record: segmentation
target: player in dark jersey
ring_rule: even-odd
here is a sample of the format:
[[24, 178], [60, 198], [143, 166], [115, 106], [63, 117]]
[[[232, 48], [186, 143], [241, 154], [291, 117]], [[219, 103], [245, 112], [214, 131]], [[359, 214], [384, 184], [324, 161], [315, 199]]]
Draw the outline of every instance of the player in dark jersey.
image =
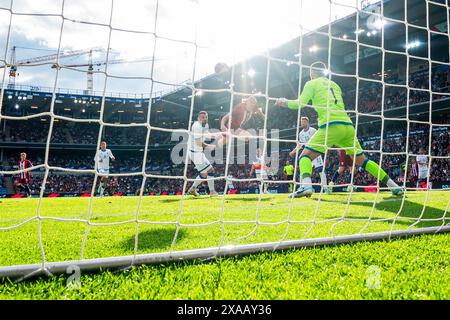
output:
[[259, 109], [257, 100], [254, 96], [250, 96], [239, 104], [233, 107], [232, 111], [223, 117], [221, 121], [221, 130], [223, 133], [223, 137], [218, 142], [219, 147], [227, 143], [227, 139], [226, 136], [229, 129], [231, 134], [238, 136], [237, 137], [245, 140], [255, 135], [248, 131], [262, 129], [264, 126], [264, 113]]
[[352, 157], [346, 154], [345, 150], [339, 150], [338, 159], [339, 163], [339, 167], [337, 171], [334, 174], [330, 183], [330, 189], [331, 193], [334, 185], [338, 183], [338, 180], [340, 176], [344, 173], [346, 169], [350, 170], [353, 166], [353, 161]]

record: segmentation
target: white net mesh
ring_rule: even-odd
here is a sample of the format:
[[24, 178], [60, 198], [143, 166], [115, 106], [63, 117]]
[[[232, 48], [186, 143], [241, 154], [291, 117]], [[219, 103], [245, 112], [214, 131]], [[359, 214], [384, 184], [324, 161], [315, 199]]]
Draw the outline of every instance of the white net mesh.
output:
[[[447, 1], [320, 1], [313, 5], [305, 1], [285, 1], [276, 5], [260, 4], [262, 17], [271, 22], [257, 25], [251, 13], [234, 23], [229, 21], [238, 12], [223, 5], [211, 12], [210, 3], [191, 1], [138, 2], [132, 5], [121, 1], [101, 1], [95, 4], [76, 1], [51, 1], [38, 7], [33, 1], [0, 1], [3, 55], [1, 60], [3, 72], [0, 112], [3, 133], [1, 174], [6, 184], [28, 170], [38, 186], [32, 199], [5, 200], [0, 218], [0, 242], [7, 253], [0, 262], [0, 275], [29, 275], [40, 273], [64, 272], [68, 265], [78, 265], [88, 269], [104, 266], [119, 267], [184, 258], [213, 258], [219, 255], [389, 237], [408, 234], [448, 231], [448, 172], [448, 129], [449, 9]], [[309, 77], [311, 63], [322, 60], [328, 67], [327, 77], [342, 86], [346, 110], [356, 127], [353, 150], [359, 138], [364, 152], [407, 191], [399, 198], [389, 198], [389, 190], [380, 181], [358, 170], [354, 160], [329, 195], [318, 178], [319, 171], [313, 168], [313, 186], [317, 193], [310, 199], [288, 199], [288, 193], [299, 186], [299, 151], [291, 160], [295, 174], [282, 176], [287, 155], [297, 144], [302, 116], [309, 116], [311, 125], [318, 127], [314, 104], [294, 111], [274, 108], [274, 103], [278, 97], [297, 99]], [[235, 119], [234, 107], [251, 94], [256, 97], [265, 119], [247, 130], [253, 135], [244, 139], [232, 139], [209, 158], [217, 172], [205, 180], [213, 180], [222, 198], [194, 198], [186, 193], [198, 174], [189, 160], [187, 138], [200, 110], [209, 111], [210, 128], [220, 130], [221, 118], [230, 112], [230, 125]], [[92, 161], [103, 140], [107, 141], [121, 166], [109, 174], [99, 172], [99, 163]], [[105, 177], [118, 182], [109, 189], [124, 188], [118, 195], [131, 194], [136, 196], [96, 198], [99, 182]], [[324, 171], [329, 182], [338, 166], [337, 145], [323, 154]], [[258, 145], [265, 158], [268, 176], [248, 176]], [[8, 165], [9, 157], [16, 157], [21, 150], [30, 150], [33, 167], [25, 169]], [[15, 82], [20, 72], [34, 74], [38, 87], [27, 87]], [[15, 57], [39, 43], [46, 53], [38, 58]], [[213, 65], [227, 59], [231, 69], [223, 74], [213, 74]], [[419, 156], [426, 156], [427, 175], [423, 177], [413, 162]], [[81, 92], [61, 88], [85, 81], [87, 76], [87, 88]], [[51, 199], [63, 193], [85, 197]], [[416, 169], [424, 191], [417, 192], [420, 181], [412, 181]], [[229, 126], [224, 131], [233, 138], [240, 135]], [[131, 94], [111, 93], [125, 88], [135, 92]], [[269, 40], [273, 33], [280, 35], [277, 43]], [[225, 56], [224, 49], [235, 54], [233, 58]], [[43, 132], [45, 136], [32, 139], [36, 132]], [[259, 192], [267, 185], [270, 195]], [[223, 18], [229, 23], [217, 29]], [[88, 61], [78, 59], [89, 54]], [[328, 125], [324, 130], [328, 140]]]

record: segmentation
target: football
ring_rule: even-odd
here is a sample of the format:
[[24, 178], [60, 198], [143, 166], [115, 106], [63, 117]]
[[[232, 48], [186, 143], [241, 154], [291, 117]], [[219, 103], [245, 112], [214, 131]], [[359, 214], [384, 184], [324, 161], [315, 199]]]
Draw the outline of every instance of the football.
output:
[[220, 62], [216, 64], [214, 69], [216, 74], [222, 74], [228, 71], [229, 69], [228, 65], [226, 63]]

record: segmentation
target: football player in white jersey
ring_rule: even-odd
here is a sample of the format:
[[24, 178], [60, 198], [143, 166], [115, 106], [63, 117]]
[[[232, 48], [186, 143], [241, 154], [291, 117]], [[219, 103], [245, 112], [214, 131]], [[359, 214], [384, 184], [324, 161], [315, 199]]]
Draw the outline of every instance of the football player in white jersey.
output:
[[234, 189], [235, 189], [235, 187], [233, 183], [233, 180], [231, 179], [235, 179], [234, 178], [232, 174], [229, 174], [227, 177], [226, 185], [227, 184], [226, 190], [230, 191]]
[[[299, 134], [299, 143], [296, 148], [289, 153], [289, 156], [294, 157], [297, 152], [303, 148], [303, 147], [311, 138], [317, 131], [315, 128], [309, 126], [309, 118], [305, 116], [301, 118], [301, 127], [302, 129]], [[329, 189], [327, 186], [327, 180], [326, 175], [324, 171], [324, 167], [323, 160], [321, 155], [314, 159], [312, 163], [314, 168], [315, 168], [319, 171], [321, 182], [325, 192], [329, 194]]]
[[215, 149], [215, 145], [205, 143], [206, 138], [217, 138], [218, 134], [220, 137], [222, 133], [214, 134], [209, 132], [208, 117], [208, 113], [205, 111], [201, 111], [198, 115], [197, 121], [194, 122], [191, 128], [191, 132], [189, 136], [188, 149], [188, 154], [189, 158], [194, 164], [198, 174], [193, 184], [187, 192], [190, 195], [198, 196], [197, 188], [203, 181], [207, 180], [210, 193], [210, 196], [218, 196], [214, 186], [214, 180], [207, 178], [214, 178], [214, 169], [204, 153], [204, 148]]
[[265, 182], [269, 179], [268, 177], [267, 170], [267, 166], [265, 162], [264, 156], [260, 148], [256, 148], [256, 160], [252, 165], [250, 173], [250, 177], [253, 177], [254, 172], [256, 174], [256, 178], [265, 180], [262, 184], [262, 190], [260, 190], [260, 192], [266, 194], [267, 192], [267, 182]]
[[421, 185], [422, 181], [426, 181], [424, 182], [426, 183], [428, 175], [428, 158], [426, 154], [424, 147], [420, 147], [419, 150], [419, 155], [416, 156], [416, 160], [418, 168], [418, 173], [417, 188]]
[[105, 186], [107, 185], [107, 181], [110, 168], [109, 161], [110, 163], [110, 159], [115, 160], [115, 158], [112, 153], [111, 150], [106, 148], [107, 145], [105, 141], [102, 141], [100, 145], [100, 149], [98, 150], [94, 159], [96, 163], [97, 167], [97, 171], [102, 175], [101, 179], [100, 184], [97, 191], [100, 194], [101, 198], [104, 194]]

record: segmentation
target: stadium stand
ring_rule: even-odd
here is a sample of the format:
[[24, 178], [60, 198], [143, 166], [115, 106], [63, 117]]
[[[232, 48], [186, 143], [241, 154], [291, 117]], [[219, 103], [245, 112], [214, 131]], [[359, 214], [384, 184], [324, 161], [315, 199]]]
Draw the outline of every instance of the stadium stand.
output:
[[[95, 150], [99, 139], [105, 140], [118, 157], [112, 164], [111, 174], [141, 172], [148, 128], [131, 125], [147, 123], [149, 102], [152, 106], [148, 123], [152, 126], [148, 143], [146, 172], [160, 175], [183, 176], [183, 165], [173, 165], [170, 159], [170, 151], [176, 143], [170, 133], [158, 129], [188, 129], [192, 92], [190, 87], [181, 87], [169, 93], [147, 97], [143, 95], [106, 96], [103, 122], [113, 124], [131, 124], [127, 127], [106, 127], [100, 132], [99, 117], [102, 97], [57, 89], [54, 115], [91, 122], [74, 122], [56, 118], [51, 135], [48, 162], [50, 166], [75, 169], [92, 169]], [[448, 157], [450, 152], [448, 126], [439, 127], [410, 122], [409, 135], [407, 121], [430, 121], [434, 124], [450, 124], [449, 102], [450, 84], [450, 69], [448, 65], [433, 63], [430, 71], [428, 63], [412, 56], [427, 57], [427, 45], [409, 49], [409, 75], [405, 69], [406, 55], [386, 55], [385, 84], [384, 91], [380, 82], [368, 81], [381, 79], [381, 50], [360, 57], [359, 80], [358, 87], [354, 77], [332, 75], [332, 79], [342, 87], [347, 110], [355, 121], [356, 105], [359, 116], [357, 130], [363, 146], [375, 161], [379, 161], [379, 153], [373, 152], [380, 149], [381, 121], [373, 116], [380, 115], [383, 108], [385, 117], [399, 119], [403, 121], [385, 121], [382, 152], [406, 152], [407, 138], [409, 142], [408, 149], [409, 154], [417, 154], [419, 147], [431, 148], [431, 155]], [[38, 116], [25, 120], [2, 120], [0, 127], [0, 161], [5, 169], [16, 169], [19, 152], [26, 151], [34, 165], [44, 164], [44, 153], [51, 120], [49, 116]], [[268, 88], [270, 97], [296, 98], [300, 78], [304, 84], [310, 74], [308, 68], [298, 68], [298, 38], [271, 50], [270, 56], [284, 61], [272, 61]], [[4, 90], [2, 114], [8, 116], [32, 116], [49, 110], [52, 95], [50, 89], [21, 86], [9, 86]], [[234, 65], [234, 92], [264, 93], [267, 70], [267, 57], [256, 56]], [[93, 175], [65, 173], [52, 170], [44, 192], [51, 192], [80, 194], [92, 192]], [[219, 128], [220, 119], [227, 113], [232, 97], [228, 92], [206, 92], [194, 100], [194, 113], [205, 109], [210, 115], [210, 128]], [[332, 71], [337, 74], [355, 75], [356, 71], [355, 48], [351, 42], [333, 39], [331, 61]], [[295, 139], [298, 117], [297, 111], [269, 108], [267, 129], [280, 129], [280, 138]], [[307, 66], [316, 60], [328, 61], [328, 50], [314, 54], [308, 53], [308, 43], [328, 48], [328, 38], [319, 34], [328, 32], [328, 25], [303, 37], [302, 65]], [[150, 179], [146, 183], [145, 194], [181, 193], [182, 179]], [[444, 184], [450, 186], [448, 159], [432, 159], [430, 181], [441, 189]], [[386, 155], [381, 162], [390, 176], [398, 182], [404, 179], [402, 167], [406, 160], [406, 155]], [[354, 34], [356, 18], [352, 15], [330, 24], [334, 37]], [[433, 44], [432, 60], [448, 63], [448, 42], [445, 37], [430, 37]], [[142, 182], [142, 176], [119, 177], [117, 193], [136, 194]], [[394, 33], [385, 32], [385, 49], [405, 53], [407, 49], [398, 46], [405, 35], [401, 31]], [[227, 88], [228, 83], [211, 74], [195, 83], [196, 88], [203, 89]], [[230, 165], [229, 174], [236, 178], [248, 178], [250, 165]], [[326, 173], [329, 180], [338, 166], [336, 151], [327, 154]], [[291, 146], [281, 144], [280, 169], [273, 172], [271, 179], [282, 180], [281, 169]], [[386, 3], [384, 15], [394, 18], [404, 10], [394, 1]], [[255, 182], [234, 182], [237, 192], [253, 192], [259, 185]], [[366, 37], [363, 33], [359, 38], [360, 43], [381, 46], [381, 34]], [[375, 182], [368, 175], [357, 171], [354, 181], [355, 185], [367, 185]], [[32, 172], [32, 194], [39, 193], [42, 171]], [[311, 125], [315, 126], [317, 122], [316, 114], [306, 107], [301, 114], [309, 116]], [[17, 178], [5, 175], [0, 180], [0, 193], [6, 194], [5, 180]], [[268, 187], [271, 191], [285, 192], [286, 184]], [[246, 82], [245, 76], [249, 67], [256, 71], [254, 77]], [[215, 168], [221, 176], [225, 173], [224, 165], [219, 164]], [[219, 180], [216, 186], [218, 190], [223, 189], [226, 181]], [[340, 184], [350, 180], [347, 172], [341, 177]], [[267, 105], [264, 97], [259, 97], [260, 107]], [[234, 95], [233, 103], [239, 102], [242, 96]], [[431, 145], [428, 140], [429, 130], [433, 130]], [[313, 181], [319, 181], [318, 173], [313, 172]], [[193, 170], [189, 166], [188, 177], [193, 178]], [[420, 89], [431, 89], [433, 94], [426, 92]]]

